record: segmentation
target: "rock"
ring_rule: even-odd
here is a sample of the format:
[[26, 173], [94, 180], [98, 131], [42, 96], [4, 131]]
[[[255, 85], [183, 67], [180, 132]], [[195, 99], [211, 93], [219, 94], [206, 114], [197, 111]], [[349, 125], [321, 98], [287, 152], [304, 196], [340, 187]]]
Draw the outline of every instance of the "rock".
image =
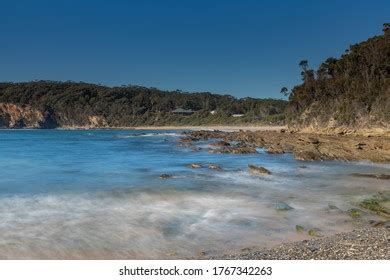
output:
[[162, 174], [158, 177], [161, 179], [168, 179], [174, 177], [172, 175], [168, 174], [164, 174], [166, 173]]
[[206, 252], [202, 250], [200, 250], [197, 252], [197, 256], [200, 257], [202, 257], [206, 255]]
[[223, 140], [219, 141], [218, 141], [210, 144], [213, 146], [218, 146], [223, 147], [230, 146], [232, 145], [228, 142]]
[[296, 225], [296, 227], [295, 227], [297, 232], [300, 233], [304, 232], [304, 227], [300, 225]]
[[296, 160], [307, 161], [322, 160], [321, 155], [318, 151], [314, 150], [295, 150], [294, 152], [293, 150], [293, 154]]
[[260, 175], [267, 175], [272, 173], [267, 169], [263, 167], [259, 166], [257, 166], [249, 164], [248, 167], [248, 169], [251, 174]]
[[284, 152], [283, 148], [279, 145], [273, 145], [271, 146], [267, 149], [267, 151], [268, 153], [273, 154], [283, 154]]
[[170, 257], [177, 256], [177, 252], [175, 251], [170, 252], [166, 253], [166, 256]]
[[314, 144], [319, 144], [320, 142], [318, 138], [312, 137], [308, 137], [309, 143]]
[[375, 198], [369, 198], [371, 199], [366, 199], [362, 201], [359, 205], [359, 206], [363, 208], [374, 212], [380, 215], [390, 215], [390, 211], [386, 208], [381, 205], [379, 199]]
[[257, 153], [257, 151], [255, 147], [244, 147], [231, 146], [227, 147], [224, 147], [216, 149], [209, 149], [209, 153], [214, 153], [229, 154], [244, 154]]
[[359, 143], [355, 145], [356, 149], [361, 150], [363, 150], [363, 147], [367, 145], [364, 143]]
[[202, 168], [202, 165], [197, 163], [192, 163], [188, 166], [195, 169], [198, 168]]
[[274, 208], [279, 211], [286, 211], [294, 209], [294, 208], [287, 204], [283, 202], [279, 202], [274, 204]]
[[346, 212], [353, 218], [360, 218], [363, 212], [361, 210], [354, 208], [350, 209]]
[[311, 236], [313, 236], [320, 237], [321, 235], [319, 233], [320, 230], [317, 228], [310, 228], [312, 229], [308, 230], [308, 234]]
[[210, 169], [219, 171], [222, 170], [220, 166], [216, 164], [209, 164], [208, 167]]
[[357, 173], [353, 173], [350, 175], [357, 177], [375, 178], [377, 179], [388, 180], [390, 179], [390, 175], [386, 174], [373, 174]]
[[340, 210], [337, 206], [330, 204], [328, 204], [328, 208], [331, 210]]

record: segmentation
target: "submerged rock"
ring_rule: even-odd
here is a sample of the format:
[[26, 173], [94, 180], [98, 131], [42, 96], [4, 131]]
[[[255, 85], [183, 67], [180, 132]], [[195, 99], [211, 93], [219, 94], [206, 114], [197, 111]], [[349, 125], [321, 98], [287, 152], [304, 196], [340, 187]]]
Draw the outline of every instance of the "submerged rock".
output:
[[162, 174], [158, 177], [161, 179], [168, 179], [174, 177], [172, 175], [168, 174], [164, 174], [166, 173]]
[[361, 207], [368, 210], [375, 212], [376, 214], [385, 216], [390, 215], [390, 210], [380, 204], [380, 202], [385, 202], [385, 200], [376, 198], [370, 198], [362, 201], [359, 205]]
[[216, 164], [211, 164], [211, 162], [208, 166], [209, 169], [215, 170], [219, 171], [222, 170], [220, 166]]
[[192, 163], [188, 166], [195, 169], [198, 168], [202, 168], [202, 165], [197, 163]]
[[272, 173], [267, 169], [263, 167], [259, 166], [257, 166], [249, 164], [248, 167], [248, 169], [251, 174], [260, 175], [267, 175]]
[[384, 221], [378, 221], [372, 220], [369, 222], [371, 226], [376, 227], [383, 227], [389, 229], [390, 227], [390, 220]]
[[278, 210], [279, 211], [286, 211], [294, 209], [294, 208], [287, 204], [283, 202], [279, 202], [274, 204], [274, 209]]
[[316, 228], [310, 228], [312, 229], [308, 230], [308, 235], [317, 237], [321, 237], [321, 235], [319, 233], [320, 229]]
[[304, 230], [305, 230], [303, 226], [299, 225], [295, 225], [297, 226], [295, 227], [297, 232], [300, 233], [304, 232]]
[[360, 209], [352, 208], [353, 209], [350, 209], [346, 212], [353, 218], [360, 218], [363, 213]]

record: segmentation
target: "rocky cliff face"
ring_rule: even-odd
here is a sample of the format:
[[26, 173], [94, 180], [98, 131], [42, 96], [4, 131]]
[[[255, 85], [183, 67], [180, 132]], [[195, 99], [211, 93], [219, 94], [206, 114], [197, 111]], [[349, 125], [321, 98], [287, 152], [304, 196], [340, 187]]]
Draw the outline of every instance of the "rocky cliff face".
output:
[[7, 103], [0, 103], [0, 128], [40, 128], [44, 125], [45, 121], [45, 117], [43, 113], [38, 110], [32, 108], [28, 106], [21, 106], [13, 104]]

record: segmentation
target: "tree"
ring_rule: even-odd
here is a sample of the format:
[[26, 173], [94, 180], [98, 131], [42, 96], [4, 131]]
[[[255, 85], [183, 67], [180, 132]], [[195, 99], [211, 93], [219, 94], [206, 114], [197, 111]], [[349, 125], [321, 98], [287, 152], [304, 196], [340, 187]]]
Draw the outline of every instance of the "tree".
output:
[[384, 23], [383, 26], [383, 31], [385, 36], [388, 37], [390, 36], [390, 23]]
[[288, 90], [288, 88], [286, 87], [282, 87], [280, 91], [280, 93], [284, 95], [284, 96], [288, 96], [289, 95]]
[[308, 68], [308, 60], [301, 60], [299, 63], [299, 65], [302, 69], [303, 72], [306, 72]]

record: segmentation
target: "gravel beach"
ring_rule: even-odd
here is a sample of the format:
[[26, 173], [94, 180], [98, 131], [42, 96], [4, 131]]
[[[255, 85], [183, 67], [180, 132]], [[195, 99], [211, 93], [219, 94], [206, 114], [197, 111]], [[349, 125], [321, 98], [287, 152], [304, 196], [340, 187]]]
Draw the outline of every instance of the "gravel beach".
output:
[[270, 260], [306, 260], [310, 259], [325, 260], [390, 260], [390, 229], [384, 228], [377, 228], [367, 227], [347, 233], [341, 233], [333, 236], [315, 239], [283, 244], [271, 249], [251, 249], [240, 253], [213, 257], [210, 259], [255, 260], [253, 259]]

